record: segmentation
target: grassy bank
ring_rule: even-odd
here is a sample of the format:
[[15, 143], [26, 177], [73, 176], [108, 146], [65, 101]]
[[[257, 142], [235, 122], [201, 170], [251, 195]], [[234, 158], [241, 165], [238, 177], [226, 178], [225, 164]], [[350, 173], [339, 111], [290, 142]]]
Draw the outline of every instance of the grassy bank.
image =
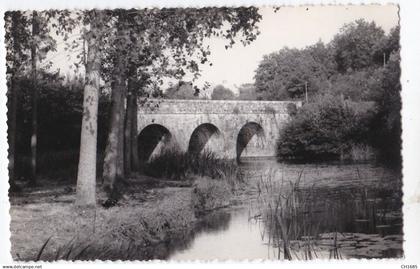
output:
[[[128, 182], [132, 185], [116, 206], [108, 209], [100, 206], [88, 209], [77, 208], [73, 204], [75, 197], [73, 188], [58, 186], [46, 190], [30, 191], [11, 198], [12, 205], [10, 212], [12, 219], [11, 226], [12, 255], [15, 260], [55, 260], [130, 259], [142, 259], [165, 258], [170, 249], [164, 249], [159, 252], [151, 251], [152, 247], [167, 241], [174, 236], [191, 231], [201, 215], [208, 211], [228, 205], [231, 192], [225, 181], [217, 181], [204, 177], [200, 177], [190, 186], [177, 187], [176, 183], [151, 179], [142, 180], [132, 179]], [[105, 195], [101, 192], [98, 196], [98, 204]], [[151, 181], [155, 182], [153, 186], [149, 185]]]
[[233, 162], [218, 158], [210, 153], [194, 155], [172, 151], [167, 151], [145, 164], [143, 168], [144, 176], [136, 175], [118, 182], [119, 196], [111, 208], [105, 203], [109, 200], [98, 183], [97, 190], [97, 208], [78, 208], [74, 206], [75, 194], [75, 182], [71, 180], [62, 180], [52, 177], [51, 173], [41, 177], [37, 186], [27, 187], [23, 184], [20, 192], [11, 194], [11, 226], [12, 255], [15, 260], [51, 260], [136, 259], [165, 259], [169, 252], [168, 247], [160, 247], [156, 250], [156, 245], [165, 245], [174, 235], [185, 239], [184, 233], [190, 233], [202, 216], [213, 210], [229, 205], [235, 187], [241, 178], [238, 166]]

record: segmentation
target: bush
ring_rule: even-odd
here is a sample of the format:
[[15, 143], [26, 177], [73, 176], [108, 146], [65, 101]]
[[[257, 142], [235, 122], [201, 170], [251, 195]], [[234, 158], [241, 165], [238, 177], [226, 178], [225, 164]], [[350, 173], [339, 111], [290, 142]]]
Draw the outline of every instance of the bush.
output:
[[282, 131], [278, 142], [277, 153], [278, 158], [284, 160], [331, 160], [348, 158], [352, 156], [351, 151], [355, 146], [361, 148], [369, 144], [370, 139], [369, 134], [369, 129], [371, 118], [371, 111], [365, 103], [353, 103], [341, 100], [337, 97], [328, 95], [320, 97], [313, 103], [306, 104], [297, 111], [297, 113], [285, 127]]
[[401, 90], [400, 77], [401, 72], [399, 52], [395, 52], [390, 55], [389, 61], [385, 68], [382, 70], [383, 74], [382, 85], [381, 90], [377, 92], [374, 98], [376, 102], [377, 110], [373, 124], [373, 131], [375, 134], [375, 140], [372, 141], [374, 147], [378, 149], [379, 153], [379, 159], [388, 166], [400, 169], [402, 164], [401, 146], [402, 142], [401, 137], [402, 130], [401, 119], [401, 112], [402, 103], [400, 94]]
[[211, 210], [217, 209], [223, 207], [228, 206], [230, 202], [230, 198], [232, 193], [230, 185], [225, 181], [212, 179], [208, 177], [200, 177], [195, 180], [192, 192], [192, 204], [196, 215], [200, 215]]
[[183, 153], [175, 149], [170, 149], [163, 152], [161, 155], [157, 156], [145, 164], [144, 169], [144, 173], [150, 176], [162, 178], [162, 177], [175, 180], [184, 180], [190, 178], [191, 175], [206, 176], [215, 179], [224, 179], [232, 183], [232, 184], [241, 179], [238, 165], [232, 160], [217, 157], [213, 152], [204, 152], [200, 154], [188, 153], [189, 152]]

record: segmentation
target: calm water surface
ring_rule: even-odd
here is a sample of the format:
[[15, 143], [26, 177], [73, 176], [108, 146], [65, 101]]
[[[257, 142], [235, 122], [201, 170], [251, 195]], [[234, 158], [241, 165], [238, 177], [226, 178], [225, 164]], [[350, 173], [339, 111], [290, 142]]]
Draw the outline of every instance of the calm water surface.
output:
[[292, 259], [324, 258], [390, 258], [402, 256], [402, 243], [401, 182], [399, 173], [374, 164], [340, 165], [335, 164], [301, 165], [278, 164], [275, 160], [260, 159], [244, 162], [242, 166], [246, 181], [251, 187], [244, 191], [233, 208], [216, 211], [205, 217], [193, 232], [167, 243], [165, 254], [163, 258], [176, 260], [247, 259], [284, 259], [283, 242], [277, 225], [273, 225], [273, 217], [280, 212], [273, 209], [277, 201], [286, 201], [286, 198], [278, 198], [279, 191], [289, 187], [293, 192], [292, 204], [295, 208], [293, 216], [286, 220], [288, 232], [288, 243]]

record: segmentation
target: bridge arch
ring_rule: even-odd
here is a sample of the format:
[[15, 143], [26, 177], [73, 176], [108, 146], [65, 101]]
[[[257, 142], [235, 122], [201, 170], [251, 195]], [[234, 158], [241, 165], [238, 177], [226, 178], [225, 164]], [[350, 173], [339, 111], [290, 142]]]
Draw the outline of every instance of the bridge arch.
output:
[[224, 140], [223, 135], [218, 127], [213, 124], [209, 123], [203, 123], [196, 127], [192, 133], [189, 140], [188, 149], [188, 153], [199, 154], [205, 150], [213, 152], [217, 155], [223, 152], [224, 146]]
[[143, 128], [137, 137], [138, 141], [138, 148], [139, 160], [142, 162], [146, 162], [162, 153], [163, 150], [168, 149], [174, 144], [173, 141], [174, 139], [172, 134], [169, 129], [162, 125], [158, 124], [150, 124]]
[[249, 143], [256, 134], [258, 140], [257, 141], [262, 144], [264, 142], [265, 138], [265, 133], [263, 128], [259, 123], [253, 122], [248, 122], [242, 126], [238, 134], [236, 141], [236, 159], [238, 163], [240, 162], [240, 158], [243, 152], [247, 147]]

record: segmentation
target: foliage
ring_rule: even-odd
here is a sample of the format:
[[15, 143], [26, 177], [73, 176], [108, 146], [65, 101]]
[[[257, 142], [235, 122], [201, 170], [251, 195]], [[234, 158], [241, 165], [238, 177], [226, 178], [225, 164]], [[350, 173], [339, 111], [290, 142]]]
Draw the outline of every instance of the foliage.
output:
[[195, 181], [193, 186], [192, 195], [192, 204], [194, 211], [197, 215], [201, 215], [209, 211], [228, 206], [230, 203], [230, 199], [232, 195], [232, 189], [230, 185], [225, 181], [215, 180], [211, 178], [207, 177], [198, 177]]
[[[39, 93], [38, 105], [39, 113], [39, 125], [38, 142], [39, 154], [38, 159], [39, 173], [43, 175], [51, 173], [50, 168], [53, 166], [58, 169], [72, 169], [77, 163], [78, 150], [80, 145], [80, 120], [82, 116], [83, 79], [77, 78], [66, 78], [61, 77], [57, 74], [52, 74], [44, 72], [39, 72], [37, 85]], [[31, 79], [26, 77], [18, 77], [16, 80], [18, 98], [17, 107], [17, 134], [16, 138], [17, 166], [17, 171], [20, 177], [26, 177], [30, 168], [30, 161], [28, 156], [30, 153], [31, 121], [32, 109], [32, 86]], [[100, 132], [99, 131], [98, 142], [99, 151], [103, 151], [105, 144], [107, 125], [108, 127], [108, 115], [109, 99], [106, 94], [102, 94], [100, 98], [99, 113], [98, 123]]]
[[324, 44], [320, 41], [303, 49], [290, 49], [286, 48], [274, 53], [265, 56], [256, 70], [255, 85], [259, 99], [274, 100], [303, 99], [306, 82], [310, 101], [318, 94], [328, 93], [341, 96], [354, 101], [372, 101], [376, 92], [380, 91], [382, 75], [380, 68], [389, 61], [390, 55], [399, 49], [399, 27], [393, 28], [387, 36], [383, 30], [374, 23], [370, 23], [363, 20], [358, 20], [352, 23], [345, 24], [330, 43]]
[[[204, 8], [200, 9], [186, 8], [127, 10], [98, 11], [98, 16], [93, 16], [89, 32], [107, 48], [103, 54], [91, 58], [105, 57], [105, 62], [109, 70], [108, 74], [113, 85], [111, 121], [104, 163], [104, 186], [111, 190], [117, 177], [123, 175], [128, 165], [124, 165], [123, 151], [124, 137], [124, 123], [119, 125], [119, 119], [123, 119], [125, 111], [124, 102], [126, 87], [126, 80], [135, 82], [139, 74], [147, 73], [147, 78], [157, 73], [158, 83], [163, 84], [162, 76], [169, 76], [178, 79], [183, 78], [186, 69], [193, 73], [195, 79], [200, 74], [199, 64], [207, 63], [207, 57], [210, 53], [209, 47], [204, 46], [204, 39], [213, 36], [218, 36], [231, 42], [225, 48], [231, 47], [235, 42], [237, 36], [244, 46], [253, 41], [258, 33], [257, 23], [261, 17], [256, 8], [251, 7], [222, 9], [218, 8]], [[86, 186], [94, 187], [92, 175], [97, 171], [91, 169], [79, 169], [81, 175], [77, 185], [82, 187], [78, 193], [93, 193]], [[96, 137], [93, 128], [90, 135], [82, 128], [82, 144], [94, 145]], [[93, 147], [88, 151], [81, 151], [80, 163], [91, 162], [96, 151]], [[88, 81], [100, 81], [96, 73], [91, 72], [90, 68], [86, 68]], [[88, 52], [100, 52], [97, 42], [88, 42]], [[96, 127], [96, 122], [87, 122], [95, 118], [94, 113], [92, 117], [84, 117], [82, 125]], [[95, 112], [95, 105], [88, 103], [83, 107], [87, 112], [91, 110]], [[97, 59], [88, 59], [87, 65], [96, 63]], [[129, 94], [136, 94], [136, 89], [130, 87]], [[92, 195], [88, 201], [94, 202]], [[128, 150], [136, 147], [129, 145]], [[84, 94], [89, 94], [88, 87]], [[145, 47], [147, 53], [142, 52]], [[89, 79], [90, 74], [94, 79]], [[127, 156], [132, 156], [130, 151]], [[88, 195], [83, 195], [80, 200]], [[92, 95], [93, 100], [97, 99]]]
[[[82, 134], [69, 139], [74, 141], [68, 143], [74, 146], [77, 137], [82, 137], [83, 143], [92, 147], [81, 152], [80, 163], [95, 160], [96, 152], [96, 126], [97, 94], [104, 81], [108, 87], [115, 88], [116, 84], [126, 87], [126, 80], [129, 80], [131, 87], [130, 91], [137, 90], [139, 95], [150, 96], [144, 89], [149, 85], [162, 84], [162, 77], [167, 76], [179, 79], [189, 70], [196, 78], [200, 73], [199, 65], [208, 62], [209, 49], [204, 42], [207, 37], [216, 36], [227, 41], [226, 49], [232, 47], [237, 41], [245, 45], [250, 44], [259, 34], [257, 23], [261, 18], [256, 7], [223, 8], [208, 7], [210, 8], [173, 8], [95, 10], [58, 11], [54, 10], [38, 12], [6, 12], [6, 43], [8, 50], [7, 60], [8, 74], [26, 76], [25, 70], [30, 70], [29, 60], [30, 49], [34, 50], [35, 45], [39, 62], [44, 59], [49, 51], [54, 50], [56, 44], [50, 35], [55, 31], [56, 35], [62, 37], [67, 51], [77, 56], [77, 61], [68, 64], [80, 68], [84, 67], [85, 75], [85, 96], [56, 92], [59, 97], [48, 91], [48, 98], [58, 98], [57, 103], [42, 104], [46, 113], [59, 117], [68, 112], [71, 114], [70, 121], [79, 113], [83, 114], [83, 123], [89, 128], [81, 128], [79, 124], [62, 121], [61, 130], [75, 129], [79, 129]], [[93, 165], [81, 170], [81, 186], [89, 186], [83, 183], [93, 183], [96, 172]], [[70, 102], [71, 108], [59, 105], [65, 95], [93, 101], [86, 102], [82, 112], [81, 107]], [[35, 21], [41, 30], [35, 35], [31, 35], [30, 24]], [[39, 144], [40, 151], [48, 151], [52, 145], [43, 146]], [[42, 130], [49, 134], [55, 134], [48, 131], [51, 126]], [[123, 110], [122, 102], [115, 111]], [[46, 70], [50, 67], [48, 63], [42, 67]], [[108, 115], [99, 111], [100, 117]], [[55, 113], [61, 109], [67, 110]], [[29, 143], [29, 139], [22, 144]]]
[[27, 62], [29, 58], [29, 45], [30, 35], [27, 29], [29, 23], [29, 19], [20, 11], [16, 11], [14, 12], [6, 12], [4, 17], [5, 23], [5, 34], [6, 56], [6, 73], [17, 76], [17, 75], [22, 73], [28, 66]]
[[239, 100], [257, 100], [257, 96], [255, 87], [253, 83], [247, 83], [239, 86], [239, 96], [236, 98]]
[[[111, 11], [103, 22], [106, 51], [104, 52], [103, 77], [111, 79], [110, 75], [115, 73], [115, 61], [123, 59], [126, 63], [127, 70], [121, 70], [117, 73], [125, 72], [136, 80], [142, 80], [147, 89], [154, 91], [158, 87], [163, 85], [163, 77], [169, 77], [181, 80], [187, 72], [193, 73], [194, 78], [198, 78], [200, 72], [199, 65], [207, 63], [210, 54], [209, 47], [204, 45], [205, 39], [215, 35], [228, 41], [226, 48], [230, 48], [238, 41], [245, 45], [250, 44], [259, 34], [257, 23], [262, 17], [258, 14], [258, 9], [253, 7], [223, 8], [207, 7], [209, 8], [176, 8], [124, 10], [118, 9]], [[139, 94], [147, 96], [148, 94], [145, 87], [139, 89]], [[107, 22], [115, 27], [107, 28]]]
[[204, 152], [200, 154], [187, 153], [182, 153], [174, 149], [170, 149], [165, 151], [145, 164], [144, 173], [147, 175], [155, 177], [160, 177], [177, 180], [189, 180], [191, 175], [206, 176], [215, 179], [223, 179], [233, 183], [236, 181], [241, 180], [241, 175], [238, 166], [233, 160], [228, 160], [223, 158], [219, 158], [211, 152]]
[[211, 95], [211, 99], [216, 100], [231, 100], [235, 99], [235, 95], [234, 94], [231, 90], [227, 88], [222, 85], [219, 85], [215, 86]]
[[[150, 250], [158, 247], [164, 242], [168, 242], [179, 237], [182, 242], [188, 243], [191, 239], [191, 235], [187, 232], [194, 228], [197, 221], [191, 203], [191, 188], [178, 188], [174, 191], [169, 191], [165, 188], [155, 189], [157, 196], [153, 199], [151, 207], [144, 207], [143, 193], [138, 193], [139, 188], [144, 189], [144, 185], [136, 185], [136, 181], [130, 181], [130, 195], [116, 206], [106, 209], [102, 207], [81, 210], [68, 202], [48, 203], [42, 203], [36, 202], [32, 204], [38, 214], [25, 214], [23, 206], [17, 206], [14, 213], [18, 216], [23, 216], [22, 221], [16, 224], [15, 235], [23, 240], [30, 237], [34, 239], [31, 244], [17, 245], [19, 255], [14, 259], [33, 261], [39, 253], [40, 260], [45, 261], [70, 260], [145, 260], [156, 259], [156, 253]], [[39, 196], [44, 199], [61, 192], [63, 188], [56, 188], [43, 193]], [[159, 258], [164, 259], [170, 254], [166, 250], [159, 253]], [[18, 232], [30, 223], [32, 223], [25, 233]], [[74, 194], [67, 194], [66, 199], [74, 199]], [[52, 238], [45, 244], [48, 237]], [[43, 244], [47, 245], [42, 249], [41, 248]]]
[[340, 33], [335, 36], [332, 42], [332, 46], [334, 50], [334, 58], [336, 62], [338, 71], [342, 73], [350, 71], [356, 71], [374, 65], [380, 65], [383, 63], [382, 58], [379, 62], [376, 56], [377, 52], [378, 41], [385, 39], [384, 31], [373, 22], [367, 22], [363, 20], [358, 20], [352, 23], [346, 24], [341, 28]]
[[[377, 151], [383, 160], [388, 160], [393, 163], [399, 163], [401, 159], [400, 153], [401, 145], [400, 137], [401, 131], [400, 109], [401, 105], [399, 78], [400, 74], [399, 59], [399, 27], [395, 27], [387, 34], [373, 22], [358, 20], [343, 26], [331, 42], [325, 45], [321, 42], [303, 49], [284, 49], [265, 56], [256, 70], [255, 83], [258, 99], [273, 100], [304, 99], [306, 85], [310, 103], [297, 111], [293, 110], [291, 122], [281, 134], [278, 151], [278, 156], [283, 159], [308, 159], [312, 158], [335, 159], [345, 157], [363, 159]], [[362, 107], [375, 101], [374, 109], [368, 112]], [[348, 109], [343, 105], [353, 102], [361, 102]]]
[[300, 108], [297, 113], [285, 127], [281, 133], [278, 143], [277, 154], [280, 159], [293, 160], [327, 160], [345, 158], [351, 152], [353, 145], [367, 145], [370, 141], [369, 127], [371, 118], [371, 112], [362, 111], [363, 109], [357, 110], [358, 103], [353, 105], [338, 98], [330, 95], [321, 97], [317, 102], [307, 104]]
[[377, 68], [368, 68], [361, 70], [342, 74], [338, 73], [331, 77], [330, 81], [331, 85], [330, 88], [324, 91], [336, 95], [341, 96], [345, 99], [356, 101], [372, 101], [376, 92], [380, 91], [382, 76], [382, 71]]
[[401, 134], [402, 132], [401, 117], [400, 111], [402, 106], [400, 93], [401, 91], [400, 76], [401, 72], [399, 50], [391, 54], [387, 65], [382, 71], [383, 78], [381, 82], [381, 87], [374, 97], [378, 113], [375, 115], [373, 128], [376, 139], [373, 141], [373, 145], [381, 150], [381, 159], [391, 165], [401, 166], [402, 157], [401, 156]]
[[[30, 58], [31, 48], [35, 48], [36, 53], [35, 57], [38, 62], [42, 62], [47, 60], [47, 54], [51, 51], [55, 51], [57, 46], [57, 42], [52, 36], [53, 31], [57, 35], [63, 35], [64, 41], [68, 40], [68, 33], [74, 28], [77, 16], [70, 16], [69, 10], [45, 10], [43, 11], [10, 11], [6, 12], [4, 17], [5, 21], [5, 40], [7, 51], [6, 58], [7, 74], [24, 75], [30, 71]], [[50, 60], [37, 68], [44, 71], [48, 70], [52, 63]], [[36, 23], [39, 29], [36, 35], [32, 34], [32, 23]]]
[[191, 82], [187, 82], [181, 81], [176, 85], [168, 88], [163, 95], [165, 97], [163, 98], [174, 99], [197, 99], [199, 94], [197, 89], [193, 86]]
[[[311, 96], [315, 95], [319, 90], [327, 86], [326, 82], [330, 75], [330, 70], [322, 63], [325, 59], [321, 56], [317, 57], [314, 53], [314, 49], [309, 48], [302, 50], [285, 48], [277, 52], [264, 56], [256, 71], [255, 78], [255, 85], [259, 98], [266, 100], [279, 100], [302, 99], [305, 93], [305, 87], [307, 86], [308, 92]], [[318, 44], [319, 48], [324, 46], [322, 44]]]

